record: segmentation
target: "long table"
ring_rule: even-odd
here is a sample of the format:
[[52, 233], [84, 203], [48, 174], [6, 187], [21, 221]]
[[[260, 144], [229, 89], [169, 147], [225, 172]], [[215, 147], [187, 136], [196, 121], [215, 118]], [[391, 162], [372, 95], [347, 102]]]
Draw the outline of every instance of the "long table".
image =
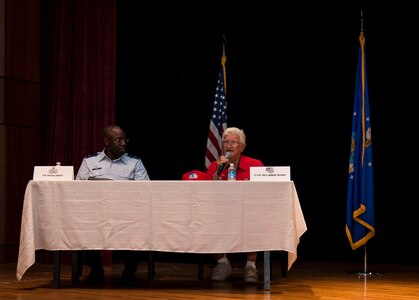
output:
[[229, 253], [263, 251], [265, 256], [264, 273], [264, 290], [270, 290], [270, 268], [266, 265], [270, 251], [284, 250], [288, 252], [288, 271], [297, 258], [297, 249], [300, 238], [307, 229], [295, 187], [294, 182], [210, 181], [36, 181], [30, 180], [26, 188], [22, 215], [19, 252], [16, 276], [19, 282], [25, 273], [35, 262], [35, 251], [41, 249], [53, 251], [70, 250], [136, 250], [193, 253]]

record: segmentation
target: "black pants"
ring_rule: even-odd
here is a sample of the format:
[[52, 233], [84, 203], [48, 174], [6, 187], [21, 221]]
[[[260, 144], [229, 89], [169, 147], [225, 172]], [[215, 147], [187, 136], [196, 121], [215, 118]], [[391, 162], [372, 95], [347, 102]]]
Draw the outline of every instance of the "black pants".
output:
[[[136, 273], [140, 259], [138, 251], [119, 250], [123, 253], [122, 254], [124, 261], [124, 273]], [[91, 268], [92, 272], [101, 272], [103, 269], [103, 264], [101, 255], [100, 250], [89, 250], [85, 252], [85, 256], [86, 260]]]

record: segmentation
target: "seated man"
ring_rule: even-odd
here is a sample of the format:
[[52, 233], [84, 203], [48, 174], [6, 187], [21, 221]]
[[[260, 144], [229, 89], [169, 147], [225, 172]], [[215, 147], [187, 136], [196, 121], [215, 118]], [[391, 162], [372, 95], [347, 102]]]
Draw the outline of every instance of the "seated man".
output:
[[[109, 125], [103, 131], [103, 135], [104, 149], [96, 154], [85, 157], [82, 162], [77, 174], [76, 179], [99, 179], [122, 180], [149, 180], [148, 174], [142, 162], [139, 158], [126, 154], [127, 139], [124, 131], [119, 126], [113, 125]], [[87, 283], [92, 284], [99, 284], [104, 283], [104, 272], [102, 260], [99, 250], [90, 250], [86, 252], [86, 258], [91, 268], [90, 274], [88, 276]], [[134, 284], [136, 280], [135, 274], [139, 263], [139, 253], [135, 251], [124, 251], [124, 269], [122, 275], [122, 280], [123, 284], [130, 285]]]
[[[242, 153], [246, 145], [246, 138], [243, 130], [235, 127], [230, 127], [225, 130], [222, 135], [222, 148], [224, 155], [221, 155], [217, 160], [212, 162], [208, 168], [207, 175], [214, 180], [228, 180], [227, 170], [227, 165], [233, 163], [236, 169], [236, 180], [249, 180], [250, 176], [250, 167], [255, 166], [263, 166], [262, 161], [242, 155]], [[225, 254], [217, 254], [213, 256], [217, 259], [217, 264], [214, 268], [212, 274], [212, 280], [217, 281], [223, 281], [232, 273], [232, 268], [229, 260]], [[245, 282], [256, 283], [258, 280], [258, 275], [256, 267], [257, 252], [252, 252], [247, 254], [247, 260], [244, 277]]]

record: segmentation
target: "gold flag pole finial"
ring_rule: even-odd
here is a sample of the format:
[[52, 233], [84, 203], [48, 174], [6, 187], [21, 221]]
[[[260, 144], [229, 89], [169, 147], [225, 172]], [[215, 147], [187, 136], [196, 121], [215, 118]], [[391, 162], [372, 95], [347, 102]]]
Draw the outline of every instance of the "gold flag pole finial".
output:
[[227, 86], [226, 79], [226, 69], [225, 65], [226, 61], [225, 47], [227, 42], [226, 41], [225, 34], [223, 34], [223, 52], [221, 62], [223, 70], [224, 76], [224, 90], [226, 95]]

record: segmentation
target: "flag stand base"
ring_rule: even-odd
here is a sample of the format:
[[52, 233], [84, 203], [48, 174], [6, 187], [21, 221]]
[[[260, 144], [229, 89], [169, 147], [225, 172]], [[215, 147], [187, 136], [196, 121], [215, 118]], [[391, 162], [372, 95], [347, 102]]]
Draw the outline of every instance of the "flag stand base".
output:
[[359, 277], [366, 277], [377, 276], [381, 276], [384, 274], [381, 272], [359, 272], [357, 273]]
[[364, 271], [362, 272], [356, 271], [358, 272], [350, 272], [352, 273], [356, 273], [358, 276], [358, 278], [363, 278], [365, 279], [369, 277], [376, 276], [381, 276], [384, 274], [381, 272], [376, 272], [366, 271], [368, 270], [367, 263], [367, 253], [366, 242], [364, 245]]
[[356, 274], [359, 278], [364, 278], [376, 276], [375, 277], [383, 276], [384, 274], [383, 272], [379, 272], [363, 271], [362, 272], [358, 271], [350, 271], [346, 273], [352, 274]]

